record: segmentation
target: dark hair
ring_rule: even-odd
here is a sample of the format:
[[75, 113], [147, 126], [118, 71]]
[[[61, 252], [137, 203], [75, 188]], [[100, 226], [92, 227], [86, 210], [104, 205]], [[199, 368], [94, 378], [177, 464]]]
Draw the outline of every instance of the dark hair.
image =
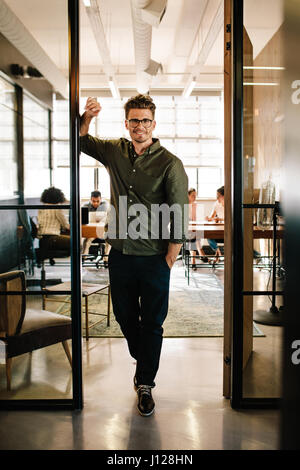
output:
[[93, 191], [91, 193], [91, 199], [92, 197], [96, 198], [100, 197], [101, 199], [101, 192], [97, 190]]
[[126, 102], [124, 106], [126, 120], [128, 116], [130, 109], [148, 109], [152, 112], [153, 118], [154, 120], [156, 106], [153, 101], [151, 97], [148, 95], [139, 94], [134, 97], [132, 97]]
[[217, 188], [217, 192], [221, 195], [224, 196], [224, 186], [220, 187], [218, 190]]
[[46, 203], [56, 204], [65, 202], [65, 198], [64, 194], [60, 189], [53, 187], [48, 187], [50, 188], [44, 190], [41, 196], [41, 202]]
[[188, 191], [188, 195], [193, 194], [191, 193], [196, 192], [196, 189], [194, 188], [190, 188]]

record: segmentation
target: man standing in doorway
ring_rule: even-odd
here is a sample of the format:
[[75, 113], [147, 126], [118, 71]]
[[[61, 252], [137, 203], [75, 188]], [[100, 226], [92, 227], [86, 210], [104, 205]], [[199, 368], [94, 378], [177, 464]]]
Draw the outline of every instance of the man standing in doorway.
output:
[[[162, 146], [158, 139], [151, 137], [156, 125], [155, 116], [156, 107], [151, 97], [147, 95], [138, 95], [129, 99], [125, 105], [125, 125], [131, 139], [103, 140], [92, 137], [88, 133], [90, 122], [101, 110], [100, 104], [93, 98], [88, 98], [80, 124], [81, 150], [101, 162], [106, 168], [110, 176], [111, 186], [111, 205], [116, 215], [116, 236], [111, 236], [108, 226], [108, 242], [112, 247], [109, 256], [109, 270], [113, 308], [115, 316], [127, 341], [130, 354], [136, 361], [136, 372], [134, 378], [134, 383], [138, 396], [138, 410], [142, 416], [151, 416], [155, 406], [151, 391], [155, 384], [154, 380], [158, 370], [161, 351], [163, 330], [162, 326], [168, 310], [170, 271], [178, 256], [187, 230], [187, 219], [184, 206], [188, 207], [188, 180], [181, 161]], [[163, 235], [164, 229], [161, 224], [154, 234], [147, 224], [139, 223], [143, 230], [147, 227], [147, 236], [136, 237], [130, 230], [131, 223], [136, 223], [136, 208], [144, 209], [152, 221], [153, 207], [178, 207], [177, 217], [169, 211], [170, 230], [168, 240]], [[124, 231], [124, 218], [120, 217], [126, 208], [125, 234]]]

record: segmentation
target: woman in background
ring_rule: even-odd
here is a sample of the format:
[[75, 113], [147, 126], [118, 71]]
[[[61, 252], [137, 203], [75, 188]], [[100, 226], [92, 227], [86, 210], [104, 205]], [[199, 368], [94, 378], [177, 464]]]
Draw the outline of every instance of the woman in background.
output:
[[[70, 252], [70, 235], [66, 233], [70, 231], [70, 225], [62, 209], [56, 208], [58, 209], [42, 209], [38, 211], [38, 238], [41, 238], [40, 247], [45, 254], [49, 250], [53, 251], [60, 250]], [[66, 201], [63, 193], [59, 188], [51, 187], [44, 190], [41, 196], [41, 202], [48, 205], [58, 205], [63, 203]]]
[[[217, 223], [224, 223], [224, 186], [223, 186], [218, 189], [217, 190], [217, 199], [214, 205], [211, 213], [210, 216], [206, 217], [206, 220], [211, 221], [213, 221]], [[223, 240], [207, 239], [208, 244], [212, 248], [215, 253], [216, 257], [215, 262], [218, 262], [221, 255], [221, 252], [218, 246], [218, 242], [223, 243], [224, 243], [224, 238]]]
[[[208, 260], [203, 250], [199, 239], [195, 230], [189, 230], [189, 240], [190, 248], [195, 247], [197, 250], [191, 250], [192, 257], [191, 259], [192, 265], [192, 269], [196, 271], [195, 255], [195, 251], [198, 251], [199, 255], [201, 255], [200, 259], [207, 264]], [[196, 200], [197, 194], [196, 189], [192, 188], [188, 190], [189, 208], [189, 221], [197, 221], [197, 205]]]

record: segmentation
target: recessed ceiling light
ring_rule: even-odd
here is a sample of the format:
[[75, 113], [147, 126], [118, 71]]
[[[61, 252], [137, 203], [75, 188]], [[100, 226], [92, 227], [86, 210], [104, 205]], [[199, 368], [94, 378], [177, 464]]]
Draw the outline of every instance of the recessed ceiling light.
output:
[[109, 85], [113, 98], [118, 99], [120, 99], [120, 97], [114, 82], [112, 78], [110, 76], [109, 81]]
[[243, 85], [246, 86], [278, 86], [279, 84], [280, 83], [272, 82], [244, 82]]
[[285, 70], [285, 67], [277, 66], [243, 66], [243, 69], [256, 70]]
[[184, 98], [188, 98], [190, 95], [192, 91], [195, 86], [196, 82], [196, 77], [193, 77], [192, 81], [190, 83], [187, 87], [187, 88], [184, 89], [183, 94], [182, 94]]

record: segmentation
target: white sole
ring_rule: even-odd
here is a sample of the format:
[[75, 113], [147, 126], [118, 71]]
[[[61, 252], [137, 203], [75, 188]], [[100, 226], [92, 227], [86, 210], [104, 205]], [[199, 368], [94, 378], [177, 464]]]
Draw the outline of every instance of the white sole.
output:
[[140, 408], [137, 408], [140, 415], [144, 417], [148, 417], [152, 415], [155, 409], [154, 407], [153, 410], [149, 413], [145, 414], [147, 413], [143, 413], [138, 409]]

